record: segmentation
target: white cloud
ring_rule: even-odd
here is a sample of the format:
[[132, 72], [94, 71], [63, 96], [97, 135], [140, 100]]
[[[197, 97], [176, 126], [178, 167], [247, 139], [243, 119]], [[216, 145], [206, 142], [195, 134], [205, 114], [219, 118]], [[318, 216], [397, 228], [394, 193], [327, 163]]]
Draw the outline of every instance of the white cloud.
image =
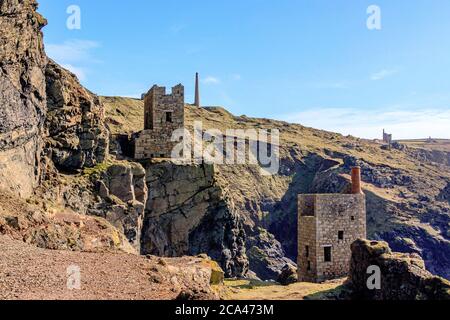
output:
[[90, 50], [100, 47], [99, 43], [94, 41], [84, 40], [69, 40], [59, 44], [46, 44], [46, 51], [48, 56], [58, 62], [64, 63], [84, 61], [94, 61], [91, 55]]
[[75, 40], [68, 40], [60, 44], [47, 44], [45, 45], [47, 55], [65, 68], [77, 75], [80, 81], [85, 81], [89, 69], [84, 65], [91, 63], [98, 63], [99, 61], [94, 58], [91, 53], [92, 50], [100, 47], [99, 43], [94, 41], [73, 39]]
[[370, 78], [371, 78], [372, 81], [376, 81], [381, 80], [390, 76], [394, 75], [399, 72], [398, 71], [397, 69], [384, 69], [372, 74]]
[[75, 74], [80, 81], [84, 81], [86, 78], [86, 70], [83, 68], [74, 66], [70, 64], [63, 64], [62, 67], [70, 71]]
[[217, 78], [212, 76], [209, 76], [205, 78], [201, 81], [205, 84], [218, 84], [220, 83], [220, 79]]
[[142, 92], [141, 94], [135, 93], [126, 93], [124, 94], [115, 94], [115, 96], [131, 98], [140, 99], [142, 98]]
[[404, 108], [400, 108], [389, 110], [373, 110], [345, 108], [320, 108], [318, 109], [312, 109], [293, 114], [282, 116], [281, 120], [297, 123], [310, 127], [336, 132], [346, 135], [350, 134], [354, 136], [365, 138], [380, 138], [382, 130], [385, 129], [394, 135], [394, 139], [404, 139], [425, 138], [431, 136], [437, 138], [450, 138], [449, 123], [450, 125], [450, 109], [430, 109], [432, 108], [409, 110]]

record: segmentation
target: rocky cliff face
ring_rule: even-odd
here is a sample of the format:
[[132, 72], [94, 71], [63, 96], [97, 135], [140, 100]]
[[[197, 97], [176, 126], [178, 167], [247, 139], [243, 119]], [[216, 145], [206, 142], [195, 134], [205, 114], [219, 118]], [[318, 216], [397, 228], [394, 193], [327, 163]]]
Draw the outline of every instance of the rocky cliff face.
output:
[[[386, 242], [382, 242], [362, 240], [359, 240], [352, 244], [352, 255], [349, 280], [350, 286], [353, 292], [353, 298], [375, 300], [450, 300], [450, 282], [441, 278], [434, 276], [425, 269], [424, 261], [416, 254], [405, 254], [393, 253]], [[381, 273], [380, 289], [369, 290], [367, 284], [368, 279], [373, 273], [367, 274], [368, 266], [379, 266]]]
[[24, 197], [29, 196], [40, 181], [40, 156], [43, 145], [42, 134], [46, 110], [45, 76], [44, 72], [47, 61], [43, 46], [42, 27], [46, 25], [46, 20], [36, 12], [37, 3], [33, 0], [20, 1], [14, 0], [0, 0], [0, 7], [0, 146], [0, 185]]
[[46, 80], [47, 106], [46, 124], [47, 136], [46, 140], [47, 154], [53, 161], [58, 169], [66, 171], [72, 171], [81, 169], [85, 167], [92, 167], [104, 161], [108, 146], [108, 134], [103, 121], [103, 107], [97, 96], [91, 93], [81, 86], [75, 76], [52, 61], [49, 61], [45, 72]]
[[[47, 22], [36, 12], [37, 4], [34, 0], [0, 0], [0, 237], [3, 241], [2, 252], [13, 257], [21, 257], [16, 252], [27, 253], [26, 259], [37, 272], [30, 274], [30, 264], [7, 257], [8, 264], [0, 266], [0, 274], [9, 279], [0, 286], [0, 295], [11, 298], [40, 298], [59, 297], [51, 287], [56, 274], [66, 274], [61, 271], [71, 259], [83, 260], [85, 270], [91, 269], [88, 275], [99, 271], [98, 262], [104, 263], [109, 259], [115, 260], [102, 275], [84, 283], [94, 291], [111, 286], [102, 276], [116, 269], [111, 284], [119, 278], [127, 279], [127, 283], [119, 285], [121, 291], [130, 284], [129, 278], [140, 279], [131, 283], [149, 283], [144, 287], [130, 289], [131, 296], [117, 290], [114, 297], [123, 297], [162, 298], [197, 299], [218, 297], [209, 286], [223, 281], [223, 273], [214, 262], [204, 258], [182, 258], [173, 263], [159, 260], [146, 267], [144, 261], [156, 258], [116, 254], [120, 251], [135, 254], [139, 251], [144, 213], [148, 194], [144, 169], [139, 163], [117, 162], [107, 158], [109, 134], [104, 124], [102, 103], [99, 98], [81, 86], [75, 76], [48, 59], [44, 52], [41, 29]], [[238, 228], [238, 221], [217, 206], [217, 220], [205, 223], [208, 212], [201, 214], [187, 236], [194, 245], [187, 247], [189, 254], [199, 248], [211, 249], [202, 242], [207, 241], [212, 246], [225, 244], [223, 248], [213, 248], [210, 252], [229, 256], [222, 258], [230, 273], [244, 273], [246, 263], [239, 265], [239, 246], [233, 231]], [[222, 223], [229, 228], [205, 238], [206, 232], [194, 232], [196, 228], [209, 227], [220, 228]], [[10, 271], [10, 262], [26, 269], [22, 272]], [[106, 288], [98, 298], [112, 297]], [[44, 249], [66, 250], [62, 253], [49, 250], [36, 250], [35, 245]], [[131, 276], [125, 276], [122, 268], [131, 269]], [[45, 287], [35, 286], [38, 277]], [[64, 256], [70, 257], [66, 262], [58, 260]], [[60, 262], [56, 272], [51, 268]], [[21, 241], [11, 243], [10, 237]], [[66, 251], [82, 251], [73, 254]]]
[[219, 262], [227, 277], [244, 276], [248, 270], [248, 263], [245, 251], [245, 234], [241, 219], [233, 211], [233, 205], [215, 182], [214, 167], [207, 165], [188, 166], [178, 165], [167, 162], [146, 165], [147, 175], [146, 179], [149, 191], [149, 198], [147, 202], [142, 239], [142, 253], [166, 256], [196, 255], [206, 252], [210, 257]]
[[37, 4], [34, 0], [19, 1], [15, 0], [1, 0], [0, 5], [0, 28], [2, 32], [0, 36], [0, 109], [0, 181], [4, 187], [24, 197], [28, 197], [44, 178], [47, 169], [46, 155], [53, 161], [57, 168], [68, 171], [92, 166], [103, 161], [107, 152], [108, 134], [103, 122], [103, 108], [97, 97], [82, 87], [74, 75], [48, 60], [44, 51], [41, 28], [46, 25], [46, 20], [36, 12]]
[[6, 189], [13, 196], [19, 196], [41, 205], [42, 209], [31, 213], [22, 205], [10, 205], [6, 202], [1, 203], [0, 231], [46, 248], [77, 250], [90, 250], [98, 247], [103, 248], [111, 243], [111, 248], [128, 247], [129, 251], [133, 251], [123, 235], [104, 220], [87, 217], [77, 217], [78, 213], [87, 213], [96, 200], [86, 181], [80, 184], [70, 184], [57, 169], [71, 172], [96, 165], [104, 160], [107, 152], [108, 133], [104, 125], [103, 116], [103, 107], [98, 98], [81, 86], [75, 76], [47, 58], [44, 51], [42, 29], [46, 24], [46, 20], [36, 12], [37, 4], [36, 0], [0, 0], [0, 189]]

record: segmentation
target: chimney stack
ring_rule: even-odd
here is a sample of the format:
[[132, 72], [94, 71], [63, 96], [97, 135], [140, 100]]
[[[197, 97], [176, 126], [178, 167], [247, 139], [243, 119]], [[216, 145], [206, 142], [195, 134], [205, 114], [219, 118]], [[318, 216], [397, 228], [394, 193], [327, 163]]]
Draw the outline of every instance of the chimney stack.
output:
[[195, 100], [194, 104], [195, 106], [200, 107], [200, 99], [199, 82], [199, 75], [200, 74], [196, 73], [196, 77], [195, 90]]
[[352, 182], [352, 194], [361, 194], [363, 193], [361, 187], [361, 170], [359, 166], [357, 166], [352, 168], [351, 176]]

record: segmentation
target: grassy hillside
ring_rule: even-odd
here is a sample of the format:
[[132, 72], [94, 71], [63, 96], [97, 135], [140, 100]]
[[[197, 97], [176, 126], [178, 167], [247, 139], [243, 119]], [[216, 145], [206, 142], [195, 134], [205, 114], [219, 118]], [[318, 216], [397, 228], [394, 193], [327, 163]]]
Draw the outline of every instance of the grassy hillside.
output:
[[[235, 116], [220, 107], [197, 108], [187, 104], [185, 118], [187, 127], [192, 127], [194, 121], [202, 121], [204, 129], [214, 128], [222, 130], [231, 129], [263, 128], [280, 130], [280, 149], [281, 163], [280, 174], [267, 177], [260, 175], [259, 171], [250, 166], [219, 166], [217, 170], [217, 181], [233, 201], [236, 211], [245, 218], [248, 238], [248, 249], [252, 269], [260, 269], [260, 274], [266, 274], [269, 278], [272, 271], [284, 263], [283, 256], [296, 260], [296, 237], [297, 193], [326, 193], [341, 192], [348, 182], [350, 167], [356, 163], [362, 166], [363, 187], [367, 197], [368, 233], [369, 238], [386, 240], [395, 251], [416, 252], [423, 257], [430, 271], [450, 279], [450, 166], [434, 162], [434, 158], [419, 157], [410, 148], [439, 149], [440, 157], [447, 146], [447, 141], [428, 143], [424, 141], [404, 142], [411, 147], [387, 150], [380, 144], [372, 141], [274, 120]], [[113, 133], [127, 133], [143, 129], [143, 104], [140, 100], [117, 98], [103, 98], [110, 128]]]
[[429, 150], [434, 151], [432, 150], [450, 152], [450, 140], [448, 139], [413, 139], [411, 140], [398, 140], [398, 142], [412, 148], [416, 148]]

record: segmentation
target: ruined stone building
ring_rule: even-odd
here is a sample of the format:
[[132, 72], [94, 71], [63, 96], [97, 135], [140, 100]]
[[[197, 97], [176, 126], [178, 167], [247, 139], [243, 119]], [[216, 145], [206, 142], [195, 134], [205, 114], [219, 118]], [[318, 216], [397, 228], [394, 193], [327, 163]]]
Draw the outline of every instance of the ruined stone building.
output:
[[349, 264], [351, 256], [351, 244], [359, 238], [366, 238], [366, 209], [365, 198], [360, 185], [360, 168], [352, 168], [352, 194], [301, 194], [298, 198], [298, 281], [315, 282], [320, 282], [331, 279], [346, 276], [349, 271]]
[[144, 100], [144, 130], [135, 134], [132, 140], [132, 146], [134, 158], [138, 160], [142, 159], [159, 158], [167, 158], [171, 156], [171, 153], [177, 142], [171, 142], [173, 132], [178, 129], [184, 128], [184, 86], [180, 84], [172, 88], [171, 94], [166, 94], [166, 88], [155, 85], [143, 96]]
[[[172, 88], [171, 94], [166, 94], [166, 88], [155, 85], [146, 93], [142, 94], [141, 98], [144, 100], [144, 130], [134, 134], [131, 140], [131, 150], [126, 154], [137, 160], [156, 158], [170, 158], [172, 151], [178, 142], [172, 142], [171, 139], [175, 130], [184, 128], [184, 109], [185, 105], [184, 86], [179, 84]], [[199, 74], [196, 72], [195, 83], [195, 100], [193, 105], [200, 107], [200, 93]]]
[[393, 139], [393, 135], [391, 134], [386, 133], [384, 129], [383, 130], [383, 142], [389, 144], [389, 145], [392, 144]]

